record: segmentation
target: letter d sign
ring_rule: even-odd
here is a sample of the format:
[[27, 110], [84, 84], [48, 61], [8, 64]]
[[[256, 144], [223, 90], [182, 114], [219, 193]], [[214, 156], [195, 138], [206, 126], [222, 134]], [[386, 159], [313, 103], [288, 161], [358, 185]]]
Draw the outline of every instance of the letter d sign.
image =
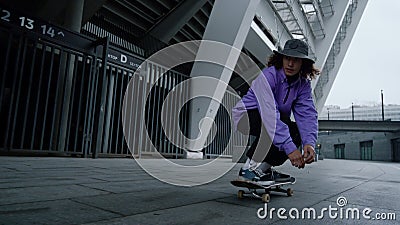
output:
[[127, 61], [127, 57], [125, 55], [121, 54], [121, 61], [122, 63], [126, 63]]

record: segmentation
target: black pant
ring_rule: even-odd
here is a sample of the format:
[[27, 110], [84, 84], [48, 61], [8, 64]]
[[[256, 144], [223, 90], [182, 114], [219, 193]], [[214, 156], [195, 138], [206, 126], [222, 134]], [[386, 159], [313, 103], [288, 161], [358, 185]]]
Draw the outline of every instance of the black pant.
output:
[[[283, 164], [288, 158], [288, 157], [284, 151], [280, 151], [276, 146], [272, 144], [272, 141], [266, 141], [261, 144], [260, 142], [261, 146], [257, 146], [260, 140], [260, 136], [262, 129], [266, 135], [265, 129], [262, 123], [261, 117], [258, 109], [247, 110], [248, 121], [245, 115], [238, 123], [238, 130], [245, 134], [249, 134], [249, 140], [247, 145], [248, 147], [246, 155], [251, 159], [253, 158], [256, 148], [257, 147], [266, 148], [270, 146], [268, 153], [263, 161], [273, 166], [278, 166]], [[301, 140], [299, 132], [297, 126], [295, 122], [291, 121], [289, 117], [281, 115], [281, 121], [288, 125], [289, 129], [290, 135], [295, 145], [298, 147], [301, 145]], [[268, 139], [269, 135], [262, 138]]]

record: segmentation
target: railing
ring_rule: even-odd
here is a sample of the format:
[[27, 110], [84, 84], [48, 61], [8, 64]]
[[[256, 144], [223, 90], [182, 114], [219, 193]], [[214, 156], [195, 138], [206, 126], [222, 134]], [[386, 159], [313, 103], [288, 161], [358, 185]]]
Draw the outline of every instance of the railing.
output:
[[[226, 91], [220, 107], [216, 116], [215, 123], [215, 129], [212, 129], [208, 137], [207, 143], [210, 143], [204, 150], [206, 157], [232, 157], [234, 149], [238, 147], [245, 148], [242, 146], [246, 146], [247, 142], [247, 137], [239, 132], [234, 130], [231, 118], [231, 110], [239, 100], [236, 95], [230, 92], [231, 91]], [[214, 140], [210, 139], [214, 136]]]
[[98, 91], [99, 61], [94, 46], [92, 50], [79, 50], [71, 46], [60, 44], [32, 32], [27, 32], [1, 27], [0, 32], [1, 39], [5, 41], [0, 47], [5, 50], [0, 52], [2, 60], [0, 66], [1, 71], [0, 106], [0, 118], [3, 128], [0, 132], [1, 142], [0, 148], [8, 150], [25, 150], [45, 152], [52, 152], [59, 151], [74, 154], [86, 154], [91, 151], [93, 120], [93, 109], [96, 103], [96, 95]]
[[[187, 103], [189, 88], [177, 85], [186, 80], [189, 76], [170, 70], [166, 71], [162, 66], [148, 62], [144, 63], [144, 59], [111, 45], [108, 37], [96, 40], [29, 17], [33, 21], [52, 31], [47, 33], [37, 29], [20, 25], [10, 20], [0, 20], [0, 125], [0, 153], [11, 153], [15, 152], [78, 155], [85, 157], [112, 156], [136, 156], [141, 157], [146, 154], [151, 155], [157, 151], [163, 156], [179, 158], [184, 156], [185, 136], [188, 131], [188, 122], [189, 108]], [[203, 151], [208, 158], [221, 155], [230, 156], [235, 145], [245, 145], [245, 139], [238, 134], [231, 134], [235, 138], [228, 144], [232, 129], [230, 115], [221, 107], [216, 118], [217, 133], [209, 134], [216, 137]], [[227, 110], [231, 110], [238, 100], [228, 91], [222, 101]], [[161, 125], [161, 118], [168, 122], [164, 125], [173, 131], [168, 139]], [[178, 122], [174, 123], [164, 115], [179, 113]], [[128, 85], [130, 85], [130, 103], [124, 106], [124, 102]], [[163, 106], [164, 101], [169, 94], [175, 100]], [[123, 121], [132, 124], [125, 129]], [[131, 110], [132, 106], [139, 107]]]
[[[184, 104], [182, 109], [178, 109], [179, 101], [186, 102], [189, 91], [187, 88], [174, 88], [180, 83], [187, 79], [187, 76], [173, 71], [167, 71], [159, 65], [148, 63], [141, 66], [142, 73], [135, 73], [142, 59], [109, 45], [108, 38], [96, 40], [77, 35], [90, 44], [88, 48], [84, 48], [30, 31], [3, 24], [0, 28], [1, 47], [0, 78], [0, 120], [3, 127], [0, 131], [0, 152], [52, 153], [88, 156], [124, 156], [152, 154], [156, 148], [164, 156], [178, 158], [184, 155], [183, 149], [179, 147], [185, 144], [180, 132], [187, 135], [188, 104]], [[227, 114], [220, 111], [216, 119], [218, 134], [212, 144], [204, 150], [207, 156], [216, 156], [222, 153], [226, 156], [230, 156], [232, 146], [223, 145], [230, 136], [230, 120]], [[180, 146], [173, 145], [161, 127], [161, 107], [166, 96], [172, 93], [176, 101], [165, 107], [167, 113], [180, 112], [179, 127], [171, 123], [166, 125], [169, 129], [173, 129], [172, 141]], [[124, 114], [123, 103], [128, 82], [133, 86], [133, 104], [146, 108], [143, 115], [139, 109], [128, 115]], [[130, 122], [135, 124], [125, 134], [121, 120], [128, 117]], [[228, 93], [223, 100], [225, 105], [233, 106], [237, 100]], [[150, 136], [148, 141], [145, 135]], [[144, 93], [149, 93], [148, 98]], [[128, 146], [132, 149], [130, 153]], [[224, 152], [226, 146], [228, 150]]]

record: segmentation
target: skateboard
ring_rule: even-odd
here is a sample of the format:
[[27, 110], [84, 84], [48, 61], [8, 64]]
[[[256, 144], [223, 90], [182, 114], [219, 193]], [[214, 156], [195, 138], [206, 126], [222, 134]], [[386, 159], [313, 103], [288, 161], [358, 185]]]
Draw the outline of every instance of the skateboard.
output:
[[[284, 193], [286, 193], [288, 197], [293, 195], [293, 191], [291, 188], [285, 189], [280, 186], [285, 185], [293, 184], [297, 181], [296, 180], [293, 176], [289, 181], [283, 182], [276, 182], [275, 184], [264, 186], [251, 181], [247, 181], [235, 180], [231, 181], [232, 186], [247, 188], [248, 190], [247, 192], [243, 190], [239, 190], [237, 194], [238, 198], [241, 199], [248, 195], [248, 196], [252, 196], [260, 199], [267, 204], [270, 200], [270, 193], [271, 191]], [[264, 193], [261, 193], [256, 190], [261, 190], [259, 189], [264, 190]]]

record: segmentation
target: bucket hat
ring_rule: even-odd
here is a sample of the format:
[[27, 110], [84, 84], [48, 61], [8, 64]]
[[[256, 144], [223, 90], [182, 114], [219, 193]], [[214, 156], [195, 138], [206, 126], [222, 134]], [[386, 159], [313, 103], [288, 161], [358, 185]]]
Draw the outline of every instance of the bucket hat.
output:
[[286, 42], [282, 51], [277, 51], [275, 50], [272, 52], [287, 56], [300, 58], [305, 59], [312, 61], [312, 63], [315, 63], [314, 59], [308, 56], [308, 46], [304, 41], [297, 39], [291, 39], [287, 41]]

